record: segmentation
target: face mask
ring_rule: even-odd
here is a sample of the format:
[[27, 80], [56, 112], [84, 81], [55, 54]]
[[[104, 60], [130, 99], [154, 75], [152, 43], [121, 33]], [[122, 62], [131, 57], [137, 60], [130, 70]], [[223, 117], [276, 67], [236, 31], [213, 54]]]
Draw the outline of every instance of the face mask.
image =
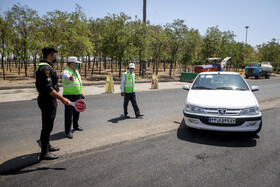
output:
[[79, 64], [76, 64], [75, 67], [75, 69], [78, 69], [79, 68]]
[[57, 60], [57, 58], [55, 56], [52, 62], [55, 63]]
[[130, 69], [131, 74], [134, 70], [135, 69]]

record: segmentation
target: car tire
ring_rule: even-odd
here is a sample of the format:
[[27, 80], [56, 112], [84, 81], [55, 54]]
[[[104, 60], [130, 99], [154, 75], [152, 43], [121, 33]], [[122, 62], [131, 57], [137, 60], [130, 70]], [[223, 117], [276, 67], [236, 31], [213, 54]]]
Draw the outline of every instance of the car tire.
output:
[[268, 79], [270, 78], [270, 74], [269, 73], [265, 75], [265, 78]]

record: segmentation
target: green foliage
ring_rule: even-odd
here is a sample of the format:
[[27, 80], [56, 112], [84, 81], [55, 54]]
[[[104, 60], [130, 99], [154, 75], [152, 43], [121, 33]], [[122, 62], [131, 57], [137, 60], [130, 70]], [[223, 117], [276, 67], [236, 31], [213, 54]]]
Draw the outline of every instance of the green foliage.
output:
[[206, 58], [213, 57], [219, 57], [224, 58], [228, 56], [232, 56], [231, 66], [237, 68], [241, 68], [245, 66], [246, 62], [253, 61], [270, 61], [277, 71], [280, 66], [280, 47], [274, 38], [266, 44], [258, 45], [256, 49], [249, 45], [234, 41], [235, 36], [232, 31], [220, 31], [218, 26], [208, 28], [205, 35], [201, 36], [197, 29], [189, 28], [185, 25], [183, 20], [178, 19], [163, 26], [144, 23], [136, 17], [133, 21], [129, 16], [124, 13], [108, 15], [103, 18], [87, 18], [81, 7], [77, 4], [75, 11], [70, 13], [55, 10], [39, 17], [36, 11], [24, 6], [17, 4], [0, 16], [0, 24], [1, 56], [8, 56], [13, 54], [14, 59], [22, 61], [26, 64], [30, 56], [36, 57], [41, 54], [41, 49], [46, 46], [51, 46], [58, 49], [58, 55], [62, 60], [69, 56], [78, 56], [76, 57], [92, 56], [105, 59], [107, 57], [111, 58], [119, 63], [119, 76], [121, 75], [122, 65], [126, 66], [131, 60], [140, 59], [153, 59], [157, 74], [159, 65], [162, 61], [170, 63], [170, 70], [169, 74], [171, 77], [173, 65], [178, 62], [184, 65], [190, 65], [200, 62], [204, 62]]

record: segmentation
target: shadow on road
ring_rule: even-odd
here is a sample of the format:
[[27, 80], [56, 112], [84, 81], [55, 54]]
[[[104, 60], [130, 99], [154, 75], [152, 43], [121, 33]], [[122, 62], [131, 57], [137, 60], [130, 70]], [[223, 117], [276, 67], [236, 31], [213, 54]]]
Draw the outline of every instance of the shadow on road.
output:
[[125, 120], [124, 116], [122, 115], [119, 117], [113, 118], [107, 121], [113, 123], [118, 123], [120, 121]]
[[40, 153], [32, 153], [34, 154], [25, 155], [14, 158], [7, 161], [0, 165], [0, 175], [7, 175], [14, 174], [18, 172], [20, 172], [20, 170], [26, 167], [28, 167], [39, 163], [40, 162], [39, 157]]
[[[65, 139], [66, 137], [64, 132], [58, 132], [60, 133], [52, 134], [50, 136], [50, 141], [61, 140], [61, 139]], [[41, 148], [41, 142], [39, 138], [37, 141], [36, 141], [39, 147]]]
[[50, 136], [50, 140], [52, 141], [56, 140], [65, 139], [66, 137], [64, 130], [63, 132], [60, 132], [55, 134], [51, 134]]
[[54, 168], [44, 167], [40, 167], [29, 169], [24, 169], [27, 167], [33, 166], [41, 162], [41, 160], [39, 160], [39, 157], [40, 153], [34, 153], [32, 154], [26, 155], [17, 157], [9, 160], [0, 165], [0, 175], [15, 175], [27, 173], [36, 171], [45, 170], [50, 170], [48, 169], [57, 170], [67, 170], [64, 168]]
[[177, 135], [178, 139], [194, 143], [209, 145], [217, 146], [230, 147], [253, 147], [257, 145], [257, 141], [254, 139], [258, 139], [259, 137], [258, 135], [254, 135], [246, 133], [234, 132], [220, 132], [212, 131], [200, 130], [188, 128], [185, 124], [184, 120], [183, 119], [177, 131]]

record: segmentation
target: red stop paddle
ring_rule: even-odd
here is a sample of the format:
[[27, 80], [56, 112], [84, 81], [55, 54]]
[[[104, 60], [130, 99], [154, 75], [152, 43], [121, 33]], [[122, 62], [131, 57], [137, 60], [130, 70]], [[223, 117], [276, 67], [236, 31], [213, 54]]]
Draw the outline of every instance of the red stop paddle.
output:
[[87, 106], [86, 102], [82, 99], [79, 99], [74, 102], [70, 102], [70, 106], [71, 104], [75, 109], [77, 112], [82, 112], [86, 110], [86, 106]]

